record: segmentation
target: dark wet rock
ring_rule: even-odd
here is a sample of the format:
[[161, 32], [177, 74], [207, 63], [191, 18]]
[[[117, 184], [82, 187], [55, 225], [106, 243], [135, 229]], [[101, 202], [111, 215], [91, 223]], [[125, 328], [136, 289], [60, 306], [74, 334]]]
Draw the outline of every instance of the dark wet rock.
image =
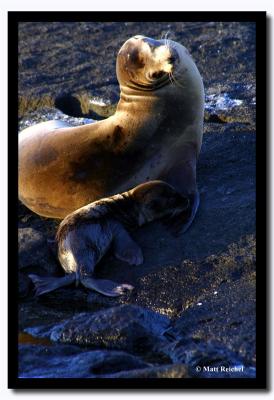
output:
[[29, 293], [31, 289], [31, 281], [29, 277], [24, 274], [20, 272], [18, 274], [18, 281], [19, 289], [18, 287], [19, 293], [19, 297], [22, 298], [26, 297]]
[[85, 346], [105, 347], [109, 349], [126, 349], [127, 351], [141, 353], [165, 343], [165, 338], [161, 337], [162, 333], [167, 327], [169, 323], [169, 319], [153, 312], [137, 306], [129, 305], [123, 305], [92, 313], [83, 313], [76, 315], [72, 318], [64, 321], [60, 324], [49, 326], [43, 326], [24, 329], [33, 336], [46, 337], [55, 342], [74, 344]]
[[67, 318], [72, 317], [73, 312], [65, 312], [65, 310], [60, 311], [53, 307], [49, 307], [45, 306], [38, 301], [32, 299], [28, 299], [28, 301], [25, 301], [19, 304], [18, 315], [19, 328], [22, 332], [25, 328], [40, 325], [42, 321], [47, 324], [57, 323]]
[[182, 363], [188, 366], [189, 376], [200, 378], [248, 378], [254, 378], [256, 375], [256, 368], [247, 364], [234, 352], [219, 342], [214, 340], [194, 339], [187, 338], [187, 334], [185, 338], [181, 339], [170, 346], [170, 354], [171, 358], [174, 363]]
[[49, 244], [46, 238], [43, 233], [35, 229], [30, 227], [20, 228], [18, 230], [19, 263], [19, 268], [22, 269], [28, 267], [33, 267], [35, 268], [40, 267], [50, 274], [55, 273], [58, 269], [57, 263], [51, 255]]
[[30, 296], [27, 300], [23, 301], [19, 304], [19, 328], [22, 332], [25, 328], [42, 325], [40, 324], [57, 324], [64, 320], [71, 318], [77, 313], [88, 311], [90, 308], [87, 303], [86, 300], [87, 295], [84, 290], [78, 290], [69, 288], [65, 288], [58, 291], [53, 292], [43, 297], [34, 298]]
[[37, 298], [37, 303], [52, 308], [53, 306], [55, 310], [64, 311], [68, 310], [69, 311], [73, 311], [74, 313], [81, 312], [89, 310], [88, 304], [87, 302], [88, 290], [83, 287], [77, 287], [74, 282], [72, 285], [53, 291]]
[[103, 351], [105, 350], [90, 351], [82, 350], [75, 346], [65, 345], [42, 346], [30, 345], [19, 345], [19, 377], [24, 378], [91, 378], [100, 377], [105, 374], [118, 373], [125, 370], [127, 371], [146, 368], [149, 365], [137, 357], [121, 351]]
[[106, 100], [96, 97], [98, 98], [92, 96], [87, 93], [79, 93], [81, 94], [71, 95], [73, 94], [62, 95], [56, 98], [54, 104], [57, 110], [61, 110], [65, 115], [76, 117], [88, 118], [92, 119], [99, 120], [103, 119], [113, 114], [114, 114], [119, 98], [118, 96], [113, 99]]
[[71, 95], [65, 95], [61, 96], [58, 96], [55, 100], [55, 107], [67, 114], [76, 117], [81, 117], [83, 114], [81, 107], [80, 101], [75, 96]]
[[100, 295], [100, 293], [91, 290], [88, 294], [86, 300], [92, 309], [98, 310], [98, 309], [111, 307], [124, 303], [125, 299], [126, 298], [130, 298], [130, 293], [125, 293], [125, 297], [123, 294], [123, 300], [122, 298], [114, 297], [109, 297]]
[[104, 378], [137, 378], [141, 379], [152, 378], [187, 378], [191, 377], [188, 372], [188, 367], [184, 365], [178, 364], [174, 364], [172, 365], [168, 365], [141, 369], [128, 371], [123, 371], [118, 373], [105, 375]]
[[97, 376], [112, 373], [116, 373], [122, 371], [143, 368], [148, 366], [149, 364], [143, 361], [139, 358], [130, 354], [124, 352], [114, 351], [105, 351], [102, 350], [98, 351], [93, 352], [94, 359], [91, 364], [90, 371], [92, 374]]

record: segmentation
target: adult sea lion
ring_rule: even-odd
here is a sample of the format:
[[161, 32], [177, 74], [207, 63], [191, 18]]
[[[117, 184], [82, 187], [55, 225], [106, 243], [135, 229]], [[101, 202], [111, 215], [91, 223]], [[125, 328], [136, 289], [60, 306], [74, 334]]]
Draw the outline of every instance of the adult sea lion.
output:
[[143, 261], [142, 249], [133, 241], [126, 228], [131, 229], [164, 217], [173, 222], [178, 216], [186, 211], [189, 202], [187, 198], [176, 192], [174, 188], [165, 182], [157, 181], [151, 181], [140, 185], [129, 191], [96, 201], [81, 208], [66, 217], [59, 226], [56, 237], [58, 242], [58, 256], [61, 264], [67, 275], [61, 278], [51, 277], [42, 277], [35, 275], [29, 275], [36, 288], [36, 295], [41, 295], [74, 282], [79, 283], [88, 288], [110, 297], [119, 296], [128, 290], [132, 290], [133, 286], [124, 283], [120, 284], [109, 280], [95, 279], [93, 273], [96, 265], [112, 245], [116, 257], [132, 265], [140, 265]]
[[204, 96], [203, 83], [197, 67], [185, 47], [171, 40], [156, 40], [142, 36], [135, 36], [126, 41], [118, 53], [116, 66], [117, 76], [120, 86], [120, 99], [114, 115], [102, 121], [76, 127], [71, 127], [64, 122], [50, 121], [38, 124], [24, 130], [19, 135], [19, 196], [21, 201], [34, 212], [47, 217], [62, 218], [77, 209], [98, 199], [122, 192], [141, 183], [156, 179], [164, 180], [174, 186], [178, 192], [189, 197], [189, 211], [184, 224], [185, 229], [189, 226], [196, 212], [199, 202], [196, 180], [196, 164], [201, 145], [203, 132]]

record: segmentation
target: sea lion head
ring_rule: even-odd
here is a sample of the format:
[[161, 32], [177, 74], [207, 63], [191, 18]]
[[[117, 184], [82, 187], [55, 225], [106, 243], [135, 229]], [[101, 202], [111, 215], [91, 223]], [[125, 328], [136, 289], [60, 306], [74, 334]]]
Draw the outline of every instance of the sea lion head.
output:
[[153, 90], [172, 83], [172, 77], [177, 67], [180, 62], [180, 58], [177, 49], [180, 45], [175, 42], [167, 40], [157, 40], [143, 36], [138, 35], [127, 40], [121, 48], [118, 54], [116, 67], [118, 80], [121, 86], [126, 86], [138, 90]]
[[177, 192], [171, 185], [159, 180], [142, 183], [130, 191], [130, 193], [137, 207], [139, 213], [138, 218], [138, 222], [139, 226], [152, 221], [166, 217], [174, 218], [176, 215], [180, 215], [182, 212], [186, 211], [189, 205], [189, 200]]

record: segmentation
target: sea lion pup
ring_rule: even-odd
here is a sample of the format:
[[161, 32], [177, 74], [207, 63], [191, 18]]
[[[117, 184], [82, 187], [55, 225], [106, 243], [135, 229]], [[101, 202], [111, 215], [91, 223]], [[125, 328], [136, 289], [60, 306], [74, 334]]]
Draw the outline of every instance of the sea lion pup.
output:
[[131, 238], [126, 228], [134, 228], [164, 217], [171, 220], [186, 210], [188, 206], [188, 199], [177, 193], [170, 185], [160, 181], [152, 181], [140, 185], [129, 191], [100, 200], [87, 205], [67, 216], [59, 226], [56, 237], [58, 242], [58, 255], [60, 263], [67, 275], [60, 278], [51, 277], [47, 278], [29, 274], [36, 288], [36, 295], [40, 295], [75, 282], [107, 296], [119, 296], [128, 290], [132, 290], [133, 286], [124, 283], [120, 284], [109, 280], [96, 279], [92, 277], [96, 265], [112, 245], [116, 257], [132, 265], [140, 265], [143, 261], [142, 249]]
[[82, 126], [70, 127], [65, 122], [51, 121], [41, 123], [26, 129], [19, 134], [19, 196], [21, 201], [34, 212], [47, 217], [62, 218], [85, 205], [105, 197], [122, 192], [150, 180], [160, 179], [172, 185], [180, 193], [188, 197], [190, 201], [189, 213], [184, 222], [186, 229], [194, 217], [199, 201], [196, 183], [196, 164], [201, 145], [203, 132], [204, 92], [202, 80], [196, 65], [185, 47], [171, 40], [156, 40], [142, 36], [135, 36], [125, 42], [118, 53], [116, 67], [117, 76], [120, 86], [120, 99], [115, 114], [107, 119]]

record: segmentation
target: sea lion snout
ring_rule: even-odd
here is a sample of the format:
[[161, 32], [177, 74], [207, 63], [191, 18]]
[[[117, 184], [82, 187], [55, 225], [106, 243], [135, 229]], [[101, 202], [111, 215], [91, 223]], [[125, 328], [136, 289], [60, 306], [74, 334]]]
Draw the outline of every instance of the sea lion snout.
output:
[[169, 44], [172, 42], [165, 40], [156, 40], [151, 38], [145, 37], [144, 36], [141, 40], [149, 45], [150, 48], [152, 53], [156, 52], [156, 54], [159, 53], [162, 55], [162, 62], [166, 61], [173, 66], [174, 66], [175, 62], [179, 60], [179, 55], [175, 48]]
[[119, 82], [129, 82], [137, 86], [139, 85], [143, 90], [145, 84], [145, 86], [155, 85], [156, 81], [161, 81], [166, 80], [168, 83], [168, 76], [173, 70], [175, 61], [178, 59], [178, 55], [176, 51], [168, 45], [168, 42], [154, 39], [142, 36], [136, 36], [126, 41], [119, 51], [117, 59], [117, 74]]

